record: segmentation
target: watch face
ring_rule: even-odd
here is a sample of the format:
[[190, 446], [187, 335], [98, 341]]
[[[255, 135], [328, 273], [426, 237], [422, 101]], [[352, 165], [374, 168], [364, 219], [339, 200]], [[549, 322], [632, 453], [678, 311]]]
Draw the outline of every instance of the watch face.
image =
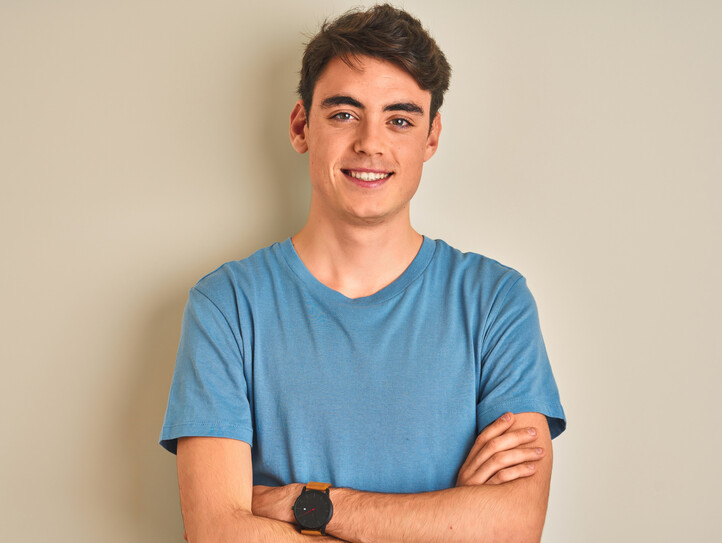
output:
[[332, 511], [331, 503], [326, 493], [316, 490], [308, 490], [300, 495], [296, 501], [293, 508], [295, 517], [297, 521], [303, 528], [314, 530], [322, 528], [329, 522]]

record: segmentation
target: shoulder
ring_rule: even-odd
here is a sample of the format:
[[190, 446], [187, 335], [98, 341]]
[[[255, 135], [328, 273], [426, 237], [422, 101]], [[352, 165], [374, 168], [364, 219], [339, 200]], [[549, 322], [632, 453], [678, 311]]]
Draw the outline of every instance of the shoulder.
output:
[[470, 315], [475, 315], [483, 329], [498, 321], [500, 316], [521, 315], [536, 312], [536, 304], [523, 275], [516, 270], [493, 259], [478, 253], [461, 251], [440, 240], [435, 240], [436, 249], [432, 265], [429, 273], [430, 283], [436, 286], [444, 300], [455, 300]]
[[279, 242], [261, 249], [243, 259], [227, 262], [204, 276], [191, 288], [191, 292], [199, 293], [219, 306], [226, 305], [232, 301], [237, 304], [241, 299], [253, 297], [256, 292], [263, 291], [274, 279], [279, 274], [283, 273], [284, 262], [280, 254]]
[[475, 294], [487, 300], [496, 298], [503, 295], [516, 286], [525, 285], [524, 277], [516, 270], [484, 255], [474, 252], [465, 252], [451, 246], [442, 240], [434, 240], [436, 247], [433, 263], [432, 273], [439, 278], [446, 278], [446, 282], [456, 288], [461, 288], [468, 294]]

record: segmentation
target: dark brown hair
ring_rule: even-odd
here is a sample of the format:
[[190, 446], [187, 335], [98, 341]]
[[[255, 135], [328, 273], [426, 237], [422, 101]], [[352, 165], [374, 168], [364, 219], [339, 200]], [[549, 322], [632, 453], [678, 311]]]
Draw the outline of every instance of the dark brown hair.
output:
[[298, 92], [308, 115], [310, 111], [315, 84], [330, 60], [339, 57], [350, 66], [358, 56], [369, 56], [394, 63], [409, 73], [423, 90], [431, 91], [430, 118], [431, 122], [443, 103], [443, 96], [449, 85], [451, 69], [443, 53], [418, 20], [406, 12], [387, 4], [375, 6], [365, 11], [351, 10], [331, 22], [326, 21], [307, 45], [303, 57]]

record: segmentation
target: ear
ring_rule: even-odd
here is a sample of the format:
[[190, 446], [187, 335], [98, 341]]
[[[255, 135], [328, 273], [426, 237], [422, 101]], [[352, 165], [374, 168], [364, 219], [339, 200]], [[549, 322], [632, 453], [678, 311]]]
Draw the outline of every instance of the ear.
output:
[[298, 100], [290, 116], [290, 132], [289, 132], [291, 143], [294, 148], [298, 153], [303, 154], [308, 150], [307, 135], [307, 127], [308, 125], [306, 112], [302, 100]]
[[441, 130], [441, 117], [439, 112], [437, 112], [431, 126], [431, 129], [427, 138], [426, 147], [424, 155], [424, 162], [430, 159], [435, 153], [438, 147]]

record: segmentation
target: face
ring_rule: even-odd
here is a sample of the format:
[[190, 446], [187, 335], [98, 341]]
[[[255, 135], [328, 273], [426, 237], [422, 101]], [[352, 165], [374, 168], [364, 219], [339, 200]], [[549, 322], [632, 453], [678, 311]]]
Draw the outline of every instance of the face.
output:
[[291, 116], [291, 138], [294, 148], [301, 153], [308, 151], [312, 193], [311, 213], [329, 220], [360, 224], [373, 224], [396, 220], [409, 221], [409, 202], [418, 188], [424, 162], [435, 153], [441, 128], [438, 114], [429, 132], [430, 91], [422, 90], [407, 72], [391, 63], [368, 57], [360, 57], [351, 68], [339, 58], [331, 60], [315, 85], [311, 110], [308, 118], [300, 100]]

